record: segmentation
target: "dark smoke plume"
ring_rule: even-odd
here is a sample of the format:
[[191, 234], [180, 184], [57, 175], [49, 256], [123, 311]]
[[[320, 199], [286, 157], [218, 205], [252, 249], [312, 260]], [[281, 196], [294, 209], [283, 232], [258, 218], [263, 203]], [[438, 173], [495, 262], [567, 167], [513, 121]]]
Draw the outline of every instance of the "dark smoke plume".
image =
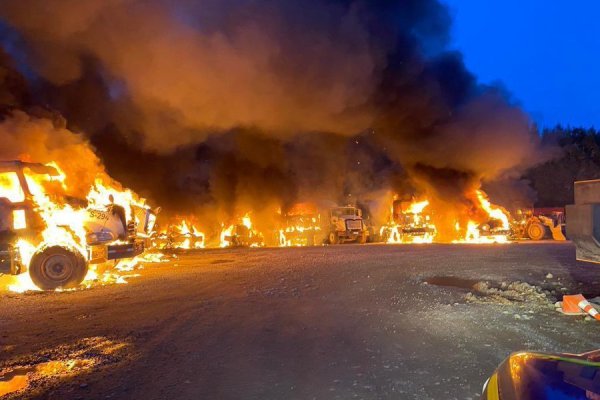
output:
[[52, 106], [66, 117], [72, 130], [85, 132], [114, 176], [174, 210], [211, 210], [207, 214], [234, 215], [247, 209], [258, 210], [290, 204], [298, 200], [325, 198], [339, 203], [363, 201], [383, 190], [423, 192], [449, 203], [466, 202], [465, 191], [500, 178], [518, 179], [521, 170], [544, 159], [537, 136], [530, 131], [528, 118], [496, 88], [481, 86], [465, 67], [461, 55], [447, 49], [451, 21], [447, 9], [436, 0], [319, 0], [308, 2], [301, 0], [3, 0], [0, 4], [0, 30], [5, 33], [4, 46], [27, 78], [31, 102]]

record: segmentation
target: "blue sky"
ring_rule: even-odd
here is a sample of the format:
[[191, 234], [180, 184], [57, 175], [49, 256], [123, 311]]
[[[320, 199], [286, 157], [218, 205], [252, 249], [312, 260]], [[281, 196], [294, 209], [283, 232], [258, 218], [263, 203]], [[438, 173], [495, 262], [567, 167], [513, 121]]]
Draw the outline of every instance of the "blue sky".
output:
[[600, 0], [565, 1], [561, 0], [442, 0], [449, 5], [454, 21], [452, 46], [462, 51], [468, 68], [484, 83], [499, 81], [508, 89], [535, 121], [544, 126], [552, 126], [558, 123], [574, 126], [594, 126], [600, 129], [600, 28], [598, 24], [600, 17]]

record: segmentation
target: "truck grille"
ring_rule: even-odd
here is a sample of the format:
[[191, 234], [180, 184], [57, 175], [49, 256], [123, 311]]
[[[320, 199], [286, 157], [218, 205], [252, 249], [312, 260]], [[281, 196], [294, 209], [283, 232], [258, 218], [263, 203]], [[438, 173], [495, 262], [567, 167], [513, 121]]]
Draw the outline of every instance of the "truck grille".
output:
[[346, 226], [347, 230], [362, 230], [362, 221], [360, 220], [346, 220]]

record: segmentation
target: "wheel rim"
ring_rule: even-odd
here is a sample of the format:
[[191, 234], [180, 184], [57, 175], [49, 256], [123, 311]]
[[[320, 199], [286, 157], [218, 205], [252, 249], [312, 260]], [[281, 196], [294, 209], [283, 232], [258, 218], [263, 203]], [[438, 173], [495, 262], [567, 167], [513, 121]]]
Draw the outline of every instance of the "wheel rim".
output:
[[57, 254], [50, 256], [44, 260], [41, 266], [41, 271], [44, 276], [48, 279], [55, 281], [63, 281], [69, 278], [72, 273], [72, 264], [68, 257], [64, 255]]
[[534, 237], [535, 238], [540, 237], [542, 232], [541, 231], [540, 227], [536, 225], [532, 225], [530, 228], [529, 233], [530, 233], [530, 237]]
[[334, 233], [330, 233], [330, 237], [329, 238], [331, 243], [334, 243], [335, 241], [335, 235]]

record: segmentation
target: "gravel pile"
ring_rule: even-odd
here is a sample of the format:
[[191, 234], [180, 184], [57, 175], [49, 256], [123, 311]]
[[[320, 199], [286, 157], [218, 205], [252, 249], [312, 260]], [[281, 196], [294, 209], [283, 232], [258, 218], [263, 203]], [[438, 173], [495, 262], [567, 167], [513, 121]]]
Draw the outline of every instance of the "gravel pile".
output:
[[528, 283], [519, 281], [511, 282], [503, 282], [499, 284], [494, 284], [487, 281], [480, 281], [473, 285], [472, 292], [467, 293], [466, 297], [466, 301], [470, 303], [483, 303], [506, 304], [525, 303], [543, 305], [554, 304], [540, 287], [528, 284]]

